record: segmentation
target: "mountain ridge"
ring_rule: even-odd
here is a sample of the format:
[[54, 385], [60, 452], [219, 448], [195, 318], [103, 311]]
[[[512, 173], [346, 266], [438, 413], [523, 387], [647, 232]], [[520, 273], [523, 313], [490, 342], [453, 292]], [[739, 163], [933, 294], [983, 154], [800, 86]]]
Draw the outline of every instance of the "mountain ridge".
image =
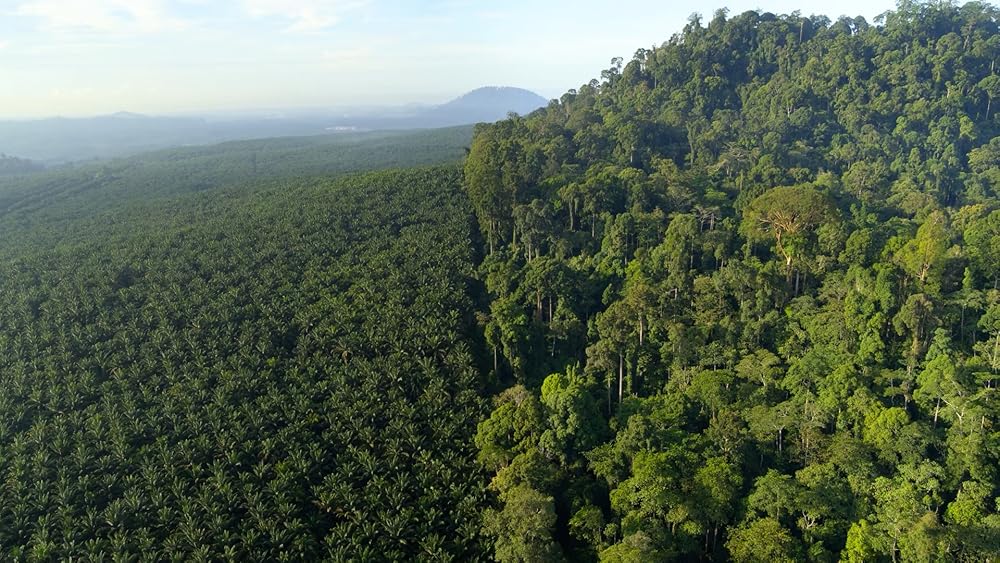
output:
[[549, 101], [530, 90], [506, 86], [487, 86], [474, 89], [439, 105], [415, 107], [405, 106], [377, 107], [346, 116], [335, 108], [290, 113], [280, 117], [257, 115], [230, 117], [208, 113], [200, 115], [170, 116], [138, 113], [124, 110], [98, 116], [77, 118], [53, 117], [26, 121], [0, 120], [0, 151], [51, 164], [99, 158], [126, 156], [151, 150], [190, 145], [208, 145], [226, 141], [329, 134], [333, 131], [432, 129], [500, 120], [510, 113], [527, 114], [546, 105]]

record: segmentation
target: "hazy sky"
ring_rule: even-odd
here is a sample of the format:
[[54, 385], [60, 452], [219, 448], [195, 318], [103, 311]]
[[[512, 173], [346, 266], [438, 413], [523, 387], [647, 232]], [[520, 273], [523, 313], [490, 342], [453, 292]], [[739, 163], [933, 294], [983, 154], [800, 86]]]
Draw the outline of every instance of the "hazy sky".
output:
[[733, 1], [718, 4], [687, 0], [594, 1], [581, 0], [0, 0], [0, 117], [100, 114], [122, 110], [159, 113], [229, 109], [313, 107], [365, 104], [439, 103], [482, 85], [512, 85], [531, 89], [552, 98], [599, 75], [614, 55], [630, 58], [637, 48], [660, 44], [682, 28], [691, 12], [701, 12], [708, 20], [717, 7], [728, 6], [732, 15], [754, 8], [783, 14], [797, 9], [804, 14], [862, 15], [869, 19], [895, 6], [891, 0], [845, 0], [824, 3], [787, 0]]

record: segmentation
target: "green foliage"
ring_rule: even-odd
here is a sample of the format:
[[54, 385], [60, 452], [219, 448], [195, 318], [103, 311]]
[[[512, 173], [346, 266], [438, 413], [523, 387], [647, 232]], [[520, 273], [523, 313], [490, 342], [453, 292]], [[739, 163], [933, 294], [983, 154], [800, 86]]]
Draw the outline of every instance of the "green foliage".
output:
[[556, 519], [552, 497], [544, 495], [526, 486], [522, 485], [508, 491], [501, 496], [505, 507], [499, 511], [488, 510], [484, 517], [486, 534], [495, 538], [494, 555], [498, 562], [514, 562], [536, 563], [561, 561], [562, 557], [559, 545], [551, 536]]
[[943, 266], [944, 257], [948, 248], [949, 236], [946, 228], [944, 214], [936, 212], [922, 223], [914, 238], [906, 243], [896, 254], [896, 260], [913, 279], [917, 280], [921, 283], [937, 287], [941, 274], [940, 270]]
[[[479, 520], [485, 491], [475, 459], [472, 422], [485, 414], [468, 339], [473, 305], [466, 285], [474, 270], [467, 208], [456, 167], [350, 177], [286, 180], [158, 199], [125, 180], [102, 184], [76, 177], [84, 193], [46, 191], [44, 201], [15, 203], [0, 220], [5, 239], [0, 248], [0, 474], [0, 550], [14, 560], [97, 560], [113, 556], [131, 560], [305, 560], [475, 558], [482, 555]], [[141, 191], [116, 204], [111, 203], [125, 187]]]
[[[176, 151], [0, 179], [0, 547], [14, 560], [130, 558], [198, 560], [496, 559], [502, 561], [602, 560], [871, 561], [993, 560], [1000, 537], [1000, 440], [996, 391], [1000, 364], [1000, 119], [997, 114], [1000, 13], [993, 5], [906, 1], [875, 21], [720, 11], [705, 25], [697, 15], [667, 43], [616, 60], [596, 79], [532, 114], [476, 127], [464, 168], [419, 169], [329, 180], [310, 175], [457, 159], [469, 129], [371, 136], [358, 144], [337, 144], [326, 138], [258, 141]], [[490, 368], [493, 408], [488, 414], [476, 367]]]
[[479, 461], [487, 468], [495, 471], [511, 462], [517, 454], [524, 452], [524, 444], [530, 444], [537, 441], [542, 431], [544, 414], [536, 397], [523, 387], [517, 386], [507, 390], [497, 398], [497, 406], [488, 419], [479, 424], [475, 440], [476, 444], [479, 449]]
[[605, 438], [606, 426], [597, 403], [574, 370], [570, 369], [566, 375], [553, 374], [546, 378], [541, 388], [541, 401], [548, 415], [548, 427], [539, 439], [540, 447], [551, 456], [558, 457], [566, 464], [581, 452], [588, 451], [597, 445]]
[[566, 555], [583, 560], [891, 561], [984, 560], [995, 558], [1000, 488], [997, 383], [1000, 366], [1000, 192], [1000, 121], [997, 117], [1000, 11], [983, 3], [904, 2], [875, 21], [747, 12], [731, 17], [722, 9], [706, 25], [698, 15], [667, 43], [638, 50], [630, 61], [616, 58], [601, 76], [531, 115], [477, 128], [465, 184], [489, 245], [482, 270], [492, 313], [486, 340], [504, 354], [496, 373], [544, 409], [541, 426], [496, 454], [491, 442], [480, 448], [485, 467], [505, 482], [529, 482], [553, 496], [557, 513], [552, 534]]
[[794, 537], [773, 518], [765, 518], [752, 521], [746, 526], [735, 529], [727, 543], [727, 547], [734, 561], [741, 562], [757, 562], [772, 561], [786, 563], [801, 560], [801, 550]]
[[808, 234], [822, 224], [835, 220], [835, 211], [827, 198], [812, 188], [801, 186], [773, 188], [757, 198], [743, 211], [744, 222], [743, 229], [748, 241], [774, 240], [778, 253], [783, 257], [787, 267], [791, 268], [794, 260], [801, 255], [808, 244]]
[[[445, 162], [459, 162], [471, 136], [469, 126], [445, 129], [413, 132], [378, 132], [343, 135], [296, 137], [231, 142], [205, 147], [175, 148], [121, 159], [65, 166], [37, 174], [5, 177], [0, 173], [0, 215], [9, 219], [4, 235], [8, 242], [26, 232], [36, 236], [47, 230], [61, 236], [100, 215], [112, 215], [124, 205], [133, 212], [137, 206], [148, 206], [146, 213], [154, 216], [169, 208], [167, 200], [199, 192], [212, 200], [221, 192], [228, 198], [270, 186], [269, 180], [289, 181], [293, 179], [391, 168], [441, 164]], [[186, 207], [186, 202], [175, 202], [175, 207]]]

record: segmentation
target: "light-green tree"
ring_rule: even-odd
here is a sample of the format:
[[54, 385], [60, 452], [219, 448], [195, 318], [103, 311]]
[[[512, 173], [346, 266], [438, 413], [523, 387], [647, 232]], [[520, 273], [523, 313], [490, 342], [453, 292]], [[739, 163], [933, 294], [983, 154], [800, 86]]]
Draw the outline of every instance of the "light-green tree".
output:
[[493, 540], [493, 554], [498, 562], [509, 562], [538, 563], [563, 560], [563, 555], [558, 543], [552, 537], [556, 520], [553, 498], [545, 495], [525, 485], [519, 485], [500, 496], [504, 505], [502, 510], [488, 509], [484, 516], [484, 533]]
[[808, 186], [788, 186], [770, 189], [753, 201], [744, 212], [744, 217], [741, 229], [750, 242], [774, 241], [777, 253], [783, 258], [788, 280], [791, 280], [793, 268], [805, 255], [810, 242], [810, 237], [821, 224], [838, 220], [838, 214], [827, 196]]

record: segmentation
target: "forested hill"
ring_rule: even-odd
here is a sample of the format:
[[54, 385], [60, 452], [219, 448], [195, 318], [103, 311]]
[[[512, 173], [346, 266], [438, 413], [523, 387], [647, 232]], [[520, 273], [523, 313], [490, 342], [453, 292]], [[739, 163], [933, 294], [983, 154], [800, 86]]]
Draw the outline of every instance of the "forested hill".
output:
[[493, 354], [495, 380], [504, 390], [476, 437], [481, 465], [491, 472], [495, 503], [483, 520], [498, 560], [594, 560], [879, 561], [996, 560], [1000, 543], [1000, 434], [996, 393], [1000, 343], [1000, 99], [998, 10], [987, 3], [904, 2], [875, 22], [752, 12], [691, 18], [684, 30], [660, 46], [641, 49], [537, 113], [478, 127], [465, 168], [467, 189], [489, 248], [481, 270], [492, 304], [480, 319]]

